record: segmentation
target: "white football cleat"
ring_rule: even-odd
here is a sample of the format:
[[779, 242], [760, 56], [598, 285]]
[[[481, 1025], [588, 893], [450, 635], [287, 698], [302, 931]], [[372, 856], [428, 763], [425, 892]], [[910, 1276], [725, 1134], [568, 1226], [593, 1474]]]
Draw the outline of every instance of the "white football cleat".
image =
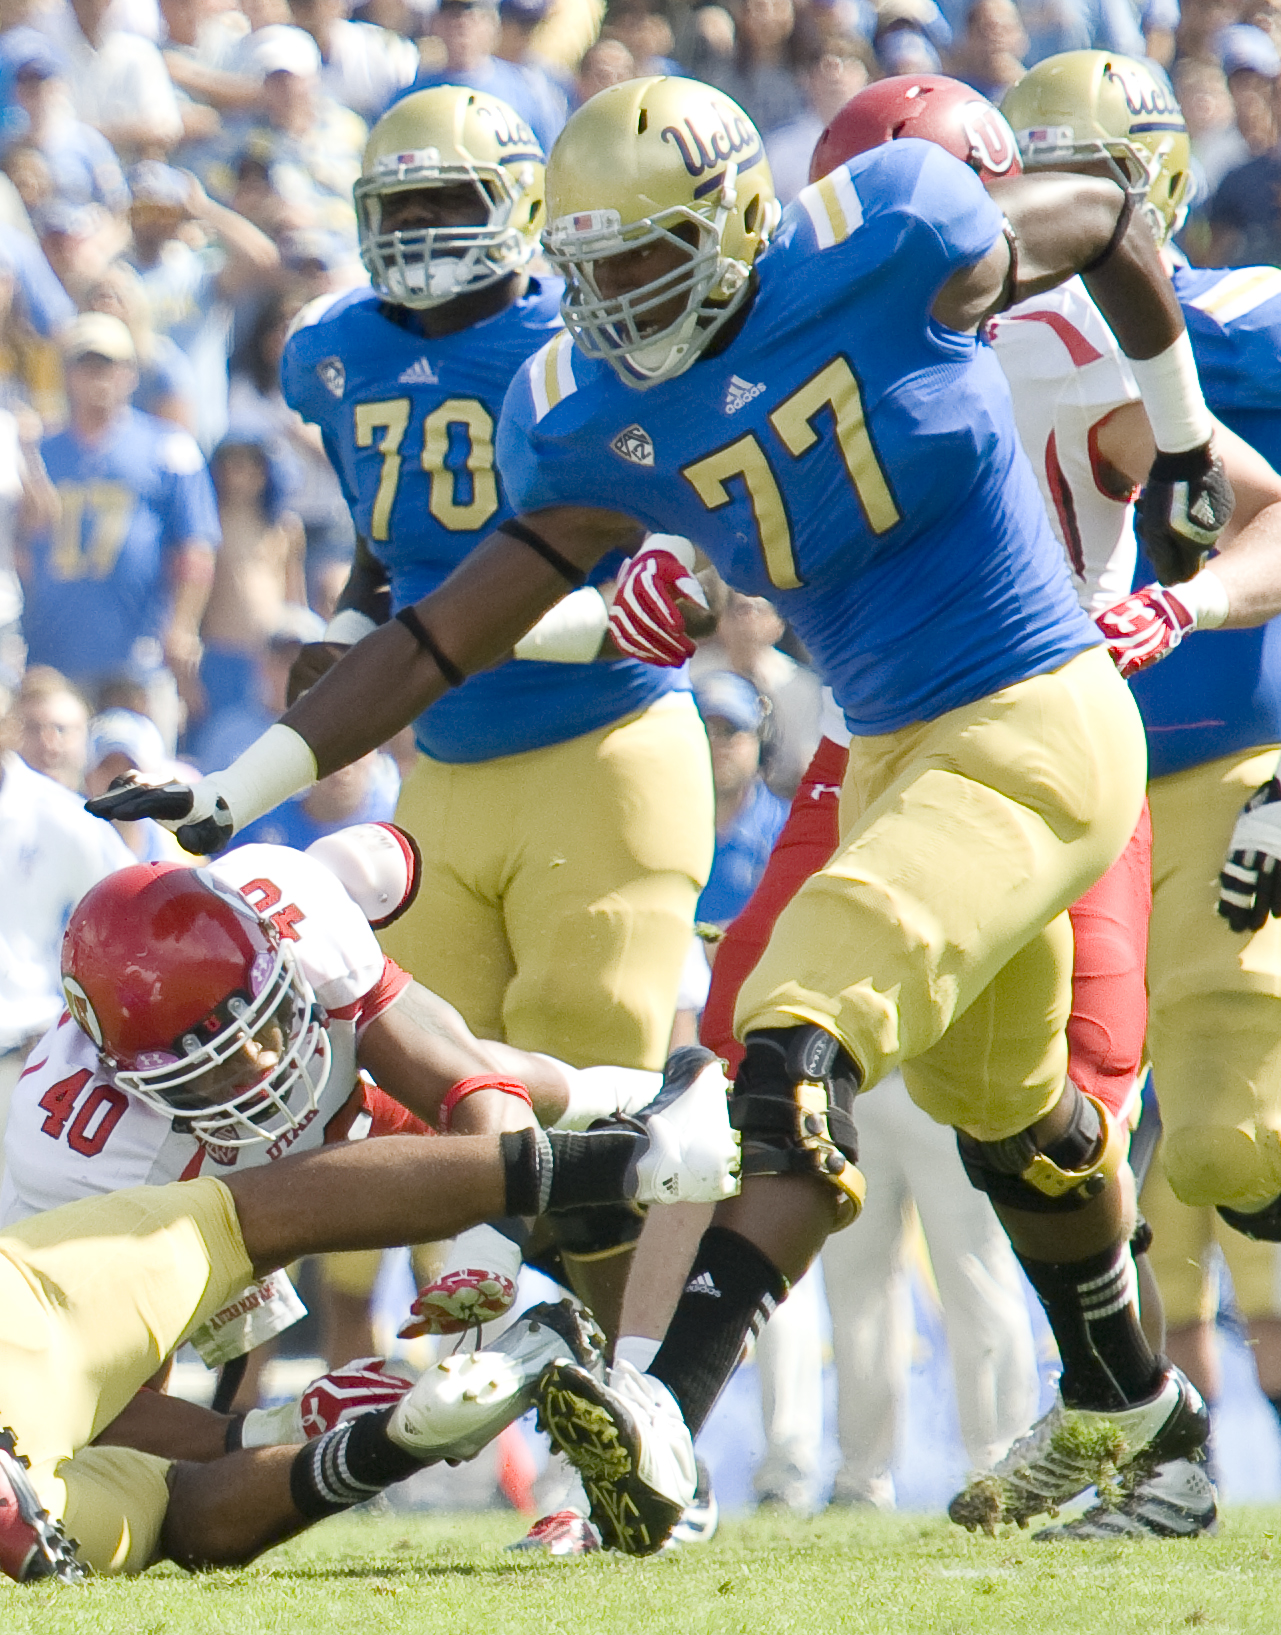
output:
[[463, 1461], [471, 1458], [534, 1404], [536, 1383], [554, 1362], [573, 1362], [586, 1374], [599, 1360], [599, 1332], [570, 1301], [532, 1306], [484, 1351], [455, 1354], [426, 1369], [394, 1410], [386, 1428], [391, 1439], [409, 1452], [431, 1460]]
[[740, 1161], [739, 1136], [729, 1125], [728, 1086], [719, 1058], [701, 1046], [685, 1046], [672, 1053], [666, 1065], [662, 1089], [649, 1104], [626, 1120], [640, 1127], [648, 1137], [649, 1145], [635, 1162], [633, 1199], [636, 1203], [717, 1202], [738, 1194]]
[[696, 1458], [697, 1481], [695, 1495], [672, 1530], [664, 1549], [670, 1550], [682, 1545], [707, 1543], [716, 1535], [719, 1523], [719, 1506], [708, 1467], [701, 1458]]
[[976, 1477], [949, 1505], [950, 1519], [968, 1529], [993, 1533], [1000, 1522], [1013, 1522], [1022, 1527], [1038, 1514], [1056, 1514], [1060, 1506], [1089, 1488], [1111, 1483], [1119, 1473], [1138, 1460], [1148, 1469], [1156, 1462], [1193, 1455], [1203, 1450], [1209, 1435], [1209, 1415], [1197, 1390], [1178, 1368], [1167, 1364], [1159, 1388], [1150, 1399], [1127, 1409], [1110, 1412], [1066, 1407], [1060, 1394], [1047, 1414], [1016, 1442], [990, 1473]]
[[1073, 1521], [1043, 1529], [1032, 1536], [1034, 1542], [1087, 1541], [1112, 1542], [1129, 1539], [1173, 1539], [1213, 1535], [1217, 1530], [1217, 1494], [1203, 1463], [1180, 1458], [1160, 1465], [1124, 1485], [1127, 1490], [1117, 1504], [1098, 1503]]
[[550, 1368], [538, 1385], [539, 1422], [578, 1471], [591, 1506], [591, 1518], [605, 1546], [640, 1556], [659, 1551], [696, 1496], [697, 1470], [692, 1439], [673, 1396], [658, 1380], [623, 1361], [610, 1368], [607, 1384], [576, 1364], [559, 1362]]
[[49, 1517], [28, 1475], [26, 1459], [17, 1454], [14, 1433], [6, 1428], [0, 1432], [0, 1571], [16, 1582], [25, 1583], [50, 1577], [63, 1584], [83, 1584], [89, 1571], [77, 1558], [77, 1541], [69, 1538], [61, 1524]]

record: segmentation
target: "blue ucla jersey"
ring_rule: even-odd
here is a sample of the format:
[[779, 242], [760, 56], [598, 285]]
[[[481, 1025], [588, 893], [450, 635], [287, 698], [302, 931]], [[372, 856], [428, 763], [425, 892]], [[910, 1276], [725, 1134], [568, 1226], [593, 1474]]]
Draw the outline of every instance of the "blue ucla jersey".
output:
[[50, 664], [81, 684], [90, 685], [123, 673], [141, 679], [162, 665], [160, 642], [171, 616], [171, 553], [191, 540], [215, 545], [221, 540], [216, 501], [205, 461], [191, 435], [173, 424], [129, 409], [123, 412], [104, 438], [87, 444], [70, 427], [44, 442], [41, 451], [48, 474], [60, 497], [60, 517], [52, 529], [32, 539], [23, 623], [30, 664]]
[[[1161, 776], [1250, 748], [1281, 742], [1281, 621], [1281, 617], [1253, 629], [1205, 632], [1179, 647], [1169, 658], [1135, 677], [1131, 685], [1148, 733], [1151, 776]], [[1216, 416], [1281, 469], [1281, 270], [1271, 267], [1208, 270], [1179, 267], [1173, 273], [1174, 287], [1182, 305], [1206, 401]], [[1148, 563], [1140, 558], [1136, 583], [1149, 583], [1156, 576]]]
[[[398, 321], [373, 291], [357, 289], [308, 311], [287, 345], [282, 362], [282, 389], [290, 405], [319, 427], [357, 528], [388, 571], [396, 611], [430, 593], [512, 511], [494, 462], [494, 433], [504, 396], [519, 366], [560, 327], [558, 282], [531, 280], [526, 296], [492, 319], [435, 340]], [[585, 665], [514, 661], [471, 678], [420, 715], [414, 731], [422, 752], [447, 763], [484, 761], [569, 740], [644, 708], [675, 685], [686, 685], [682, 672], [663, 671], [630, 660]], [[602, 579], [619, 565], [616, 557], [599, 571]]]
[[499, 433], [499, 462], [518, 511], [582, 503], [631, 514], [655, 531], [686, 535], [702, 546], [729, 583], [747, 594], [768, 596], [794, 625], [857, 734], [880, 734], [942, 714], [1023, 678], [1058, 667], [1099, 639], [1072, 592], [1062, 551], [1050, 531], [1033, 474], [1017, 440], [1005, 378], [986, 344], [936, 325], [929, 309], [950, 274], [981, 259], [1001, 233], [1002, 215], [970, 169], [932, 143], [907, 138], [876, 149], [800, 193], [759, 265], [756, 296], [733, 340], [677, 378], [641, 392], [626, 386], [606, 363], [584, 358], [558, 336], [524, 368], [508, 396]]

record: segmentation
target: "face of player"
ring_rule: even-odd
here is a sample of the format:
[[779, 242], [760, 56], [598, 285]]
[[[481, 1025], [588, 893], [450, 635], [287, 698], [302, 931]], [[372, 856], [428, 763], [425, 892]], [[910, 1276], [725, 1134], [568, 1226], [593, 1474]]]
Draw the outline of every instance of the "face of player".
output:
[[211, 1106], [231, 1100], [269, 1075], [279, 1064], [287, 1049], [285, 1021], [281, 1011], [292, 1008], [293, 1000], [289, 998], [235, 1053], [200, 1076], [198, 1086], [200, 1093]]
[[382, 200], [380, 216], [381, 232], [401, 232], [485, 225], [489, 218], [488, 205], [472, 182], [460, 182], [394, 192]]
[[[688, 243], [692, 249], [696, 243], [697, 230], [691, 222], [675, 229], [676, 242], [669, 238], [656, 239], [594, 262], [591, 273], [599, 293], [605, 300], [616, 300], [677, 272], [689, 261]], [[639, 326], [642, 334], [657, 334], [678, 321], [685, 309], [687, 295], [678, 291], [669, 300], [658, 303], [640, 317]]]

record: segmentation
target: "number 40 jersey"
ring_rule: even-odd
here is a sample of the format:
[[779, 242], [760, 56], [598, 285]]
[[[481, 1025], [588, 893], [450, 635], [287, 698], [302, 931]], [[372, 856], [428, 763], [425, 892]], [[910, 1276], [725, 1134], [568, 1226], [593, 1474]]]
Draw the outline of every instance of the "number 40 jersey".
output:
[[[491, 319], [438, 338], [427, 338], [412, 324], [413, 314], [386, 304], [369, 288], [318, 299], [302, 311], [282, 358], [282, 387], [290, 406], [319, 427], [358, 531], [388, 571], [396, 611], [431, 592], [512, 511], [494, 457], [495, 432], [505, 393], [521, 365], [560, 327], [558, 280], [531, 279], [525, 295]], [[632, 661], [587, 665], [512, 662], [474, 677], [424, 712], [415, 725], [419, 748], [441, 762], [476, 762], [567, 741], [645, 707], [675, 684], [672, 675]]]
[[274, 921], [328, 1016], [331, 1064], [313, 1113], [279, 1139], [238, 1148], [204, 1146], [184, 1127], [113, 1083], [103, 1071], [96, 1046], [66, 1012], [31, 1051], [28, 1066], [15, 1088], [5, 1133], [6, 1172], [0, 1191], [0, 1228], [78, 1198], [263, 1165], [289, 1152], [307, 1151], [338, 1135], [361, 1110], [356, 1057], [359, 1035], [410, 985], [408, 976], [383, 955], [370, 924], [334, 874], [316, 859], [284, 846], [248, 845], [228, 851], [204, 866], [223, 883], [241, 892], [259, 913]]
[[757, 265], [755, 297], [733, 338], [678, 377], [641, 392], [624, 384], [607, 363], [577, 354], [567, 334], [556, 337], [521, 371], [504, 405], [497, 456], [517, 512], [575, 503], [628, 513], [658, 532], [684, 534], [703, 547], [727, 582], [747, 594], [768, 596], [794, 625], [857, 735], [877, 735], [943, 714], [1032, 675], [1055, 669], [1099, 640], [1073, 592], [1030, 467], [1015, 435], [1008, 387], [987, 345], [934, 323], [929, 309], [951, 274], [981, 259], [1002, 234], [1002, 215], [970, 168], [929, 142], [903, 138], [858, 157], [801, 193]]

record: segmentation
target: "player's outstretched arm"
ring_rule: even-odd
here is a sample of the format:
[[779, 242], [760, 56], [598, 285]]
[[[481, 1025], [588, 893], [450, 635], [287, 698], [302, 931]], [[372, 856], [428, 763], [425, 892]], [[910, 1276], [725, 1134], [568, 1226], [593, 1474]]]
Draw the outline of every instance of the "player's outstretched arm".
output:
[[1110, 180], [1042, 172], [989, 184], [989, 192], [1005, 213], [1009, 230], [978, 263], [953, 275], [932, 308], [936, 319], [958, 329], [972, 329], [987, 316], [1080, 274], [1132, 365], [1155, 438], [1157, 453], [1148, 475], [1137, 527], [1144, 547], [1164, 584], [1186, 581], [1201, 568], [1232, 513], [1232, 489], [1216, 451], [1211, 448], [1212, 421], [1202, 396], [1182, 313], [1137, 200]]
[[496, 530], [432, 593], [359, 642], [230, 767], [195, 784], [135, 785], [110, 792], [87, 805], [93, 814], [118, 821], [152, 816], [175, 831], [183, 847], [197, 854], [221, 851], [237, 831], [284, 800], [385, 742], [465, 677], [502, 660], [539, 617], [611, 549], [631, 550], [642, 532], [632, 519], [608, 511], [563, 507], [540, 512]]

